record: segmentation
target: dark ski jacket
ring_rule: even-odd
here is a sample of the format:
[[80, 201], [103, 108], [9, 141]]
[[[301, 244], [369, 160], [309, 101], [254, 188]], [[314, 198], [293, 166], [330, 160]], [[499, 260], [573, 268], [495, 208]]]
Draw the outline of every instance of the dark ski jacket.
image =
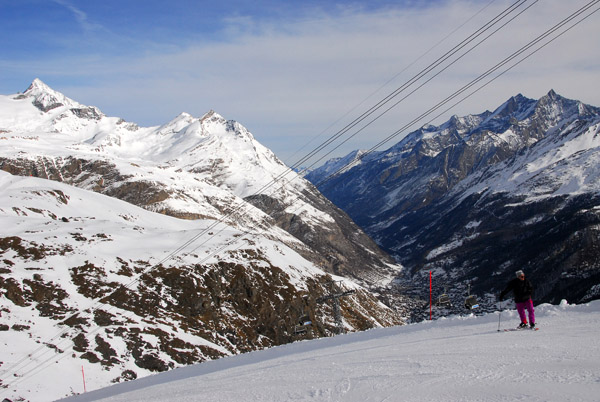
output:
[[500, 294], [500, 300], [502, 300], [506, 294], [513, 290], [514, 299], [516, 303], [524, 302], [532, 298], [533, 292], [533, 287], [531, 283], [527, 279], [521, 280], [519, 278], [515, 278], [510, 281], [506, 287]]

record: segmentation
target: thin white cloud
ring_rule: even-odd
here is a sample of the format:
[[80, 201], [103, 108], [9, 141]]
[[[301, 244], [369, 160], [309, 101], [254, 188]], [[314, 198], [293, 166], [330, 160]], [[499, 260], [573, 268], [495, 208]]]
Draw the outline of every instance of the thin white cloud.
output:
[[86, 32], [106, 29], [101, 25], [96, 23], [90, 22], [87, 13], [76, 7], [72, 4], [65, 0], [51, 0], [55, 3], [65, 8], [71, 12], [75, 18], [80, 27]]

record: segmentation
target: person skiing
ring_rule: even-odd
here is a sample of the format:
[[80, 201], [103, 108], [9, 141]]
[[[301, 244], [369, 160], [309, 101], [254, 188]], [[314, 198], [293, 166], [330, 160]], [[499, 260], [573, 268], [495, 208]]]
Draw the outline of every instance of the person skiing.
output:
[[517, 309], [521, 322], [518, 328], [527, 328], [528, 323], [525, 311], [526, 309], [529, 319], [529, 325], [531, 329], [535, 328], [535, 316], [532, 298], [533, 292], [533, 287], [530, 281], [525, 278], [525, 274], [521, 269], [516, 272], [516, 278], [509, 281], [505, 289], [500, 293], [499, 300], [502, 301], [505, 295], [512, 291]]

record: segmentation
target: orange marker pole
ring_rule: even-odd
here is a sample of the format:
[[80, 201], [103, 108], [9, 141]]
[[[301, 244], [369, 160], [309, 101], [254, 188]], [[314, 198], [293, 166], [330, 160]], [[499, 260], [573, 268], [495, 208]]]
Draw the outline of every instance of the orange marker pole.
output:
[[82, 376], [84, 389], [84, 393], [86, 392], [86, 388], [85, 377], [83, 364], [81, 368], [82, 372]]

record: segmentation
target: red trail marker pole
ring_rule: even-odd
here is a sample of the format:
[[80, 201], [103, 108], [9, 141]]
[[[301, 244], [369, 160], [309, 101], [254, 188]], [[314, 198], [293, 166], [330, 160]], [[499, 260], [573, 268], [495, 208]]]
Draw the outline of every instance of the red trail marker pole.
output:
[[84, 393], [88, 392], [86, 390], [86, 388], [85, 377], [83, 364], [81, 368], [82, 372], [82, 376], [84, 389]]

